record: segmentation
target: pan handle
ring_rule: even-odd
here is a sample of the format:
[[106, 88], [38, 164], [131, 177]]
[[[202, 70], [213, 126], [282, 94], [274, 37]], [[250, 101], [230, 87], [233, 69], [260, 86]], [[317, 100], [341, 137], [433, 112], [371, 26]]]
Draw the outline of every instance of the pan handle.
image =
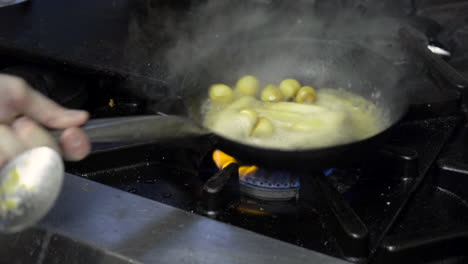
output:
[[433, 53], [427, 48], [428, 42], [424, 37], [420, 36], [416, 33], [412, 33], [408, 28], [402, 28], [399, 33], [406, 46], [411, 50], [415, 52], [418, 56], [422, 57], [425, 62], [439, 73], [447, 82], [454, 87], [459, 89], [463, 89], [468, 88], [468, 81], [466, 78], [440, 57]]
[[[143, 116], [119, 117], [111, 118], [93, 119], [89, 121], [81, 127], [87, 134], [91, 143], [132, 142], [138, 142], [154, 140], [168, 140], [189, 137], [206, 135], [211, 132], [197, 125], [191, 120], [183, 117], [170, 115], [145, 115]], [[58, 140], [63, 130], [55, 130], [50, 132], [54, 138]]]

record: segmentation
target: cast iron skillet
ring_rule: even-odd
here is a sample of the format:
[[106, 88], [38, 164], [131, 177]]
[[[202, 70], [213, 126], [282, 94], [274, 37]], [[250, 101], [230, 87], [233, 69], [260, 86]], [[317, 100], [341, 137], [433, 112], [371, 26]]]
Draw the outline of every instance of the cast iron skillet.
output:
[[[165, 116], [147, 116], [91, 120], [85, 127], [92, 141], [126, 141], [150, 139], [166, 139], [208, 134], [216, 140], [219, 148], [244, 163], [272, 169], [284, 169], [302, 171], [331, 167], [361, 159], [367, 154], [406, 113], [408, 104], [405, 88], [400, 82], [403, 75], [396, 66], [377, 54], [361, 46], [353, 44], [334, 41], [303, 39], [272, 39], [242, 43], [227, 43], [222, 49], [215, 52], [205, 52], [207, 56], [196, 59], [188, 58], [178, 70], [183, 75], [175, 74], [169, 81], [174, 93], [184, 97], [189, 113], [187, 117]], [[203, 115], [201, 107], [207, 98], [209, 86], [214, 83], [224, 83], [233, 85], [238, 78], [247, 74], [255, 75], [261, 80], [278, 83], [285, 78], [297, 78], [300, 82], [320, 88], [339, 88], [360, 95], [373, 102], [384, 111], [386, 122], [385, 129], [378, 134], [367, 139], [346, 144], [322, 148], [291, 150], [285, 150], [247, 145], [210, 132], [202, 127]]]
[[306, 170], [331, 167], [363, 158], [377, 143], [383, 139], [387, 131], [401, 119], [407, 110], [408, 104], [405, 87], [399, 82], [404, 75], [387, 60], [365, 48], [354, 44], [334, 41], [303, 39], [284, 39], [282, 40], [266, 40], [250, 43], [229, 45], [218, 55], [207, 58], [201, 71], [195, 70], [194, 76], [199, 76], [198, 81], [191, 85], [186, 84], [183, 94], [193, 99], [189, 101], [191, 117], [200, 124], [203, 118], [200, 109], [200, 103], [206, 101], [207, 89], [210, 84], [222, 82], [233, 85], [238, 78], [246, 74], [252, 74], [260, 79], [275, 83], [279, 83], [282, 79], [292, 77], [303, 83], [319, 88], [339, 88], [360, 95], [373, 102], [384, 111], [387, 125], [385, 129], [378, 134], [365, 140], [353, 142], [348, 144], [322, 148], [294, 150], [283, 150], [251, 146], [217, 135], [219, 148], [243, 162], [269, 168], [293, 168], [297, 170]]

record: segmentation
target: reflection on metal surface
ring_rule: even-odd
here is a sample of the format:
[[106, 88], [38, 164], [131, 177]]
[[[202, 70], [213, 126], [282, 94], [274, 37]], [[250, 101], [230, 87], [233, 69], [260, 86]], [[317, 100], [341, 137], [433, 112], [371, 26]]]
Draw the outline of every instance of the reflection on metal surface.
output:
[[446, 57], [450, 57], [451, 55], [452, 54], [448, 51], [439, 47], [432, 45], [428, 45], [427, 48], [433, 53], [437, 55], [438, 55]]
[[[52, 228], [59, 233], [78, 241], [89, 243], [98, 248], [113, 250], [112, 252], [143, 263], [180, 263], [190, 261], [194, 263], [231, 263], [235, 264], [252, 263], [317, 263], [332, 264], [345, 263], [344, 261], [286, 243], [229, 225], [225, 224], [127, 193], [71, 175], [65, 175], [64, 189], [54, 208], [42, 222], [41, 226], [47, 229]], [[87, 193], [79, 187], [87, 184], [97, 192]], [[251, 249], [255, 244], [255, 250]]]
[[61, 190], [64, 171], [64, 165], [60, 156], [55, 150], [45, 147], [39, 147], [28, 151], [24, 152], [4, 166], [0, 172], [0, 213], [0, 231], [5, 232], [13, 232], [20, 231], [34, 224], [42, 218], [50, 209], [54, 204]]
[[0, 0], [0, 8], [2, 7], [18, 4], [29, 1], [27, 0]]
[[254, 208], [250, 208], [245, 205], [240, 205], [236, 207], [236, 210], [240, 212], [252, 215], [256, 215], [261, 216], [271, 215], [270, 213], [264, 210]]

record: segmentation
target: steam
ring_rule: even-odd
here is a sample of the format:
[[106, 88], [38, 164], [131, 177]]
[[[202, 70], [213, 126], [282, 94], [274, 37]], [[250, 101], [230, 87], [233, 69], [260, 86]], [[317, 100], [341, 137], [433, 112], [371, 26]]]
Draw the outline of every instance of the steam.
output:
[[[206, 66], [206, 60], [214, 61], [213, 56], [221, 50], [234, 47], [242, 47], [249, 48], [249, 43], [263, 39], [285, 40], [300, 37], [346, 41], [361, 44], [397, 64], [406, 59], [406, 55], [398, 44], [397, 32], [403, 26], [400, 19], [385, 14], [382, 9], [389, 9], [382, 1], [320, 1], [303, 0], [287, 1], [261, 0], [242, 1], [226, 0], [210, 0], [191, 5], [187, 9], [175, 12], [172, 2], [152, 6], [153, 1], [139, 1], [138, 11], [130, 22], [127, 59], [135, 61], [148, 62], [137, 69], [141, 75], [148, 76], [157, 83], [166, 84], [168, 88], [162, 92], [162, 85], [136, 85], [136, 91], [149, 97], [168, 96], [185, 96], [183, 88], [189, 80], [184, 79], [192, 69]], [[268, 78], [284, 76], [288, 69], [287, 65], [295, 63], [284, 56], [272, 53], [272, 65], [282, 64], [284, 67], [264, 68], [263, 74]], [[171, 78], [179, 78], [180, 82], [176, 85], [170, 85]], [[257, 69], [265, 66], [267, 62], [256, 64]], [[307, 50], [311, 53], [320, 53], [322, 50]], [[214, 67], [223, 67], [223, 65], [210, 65]]]

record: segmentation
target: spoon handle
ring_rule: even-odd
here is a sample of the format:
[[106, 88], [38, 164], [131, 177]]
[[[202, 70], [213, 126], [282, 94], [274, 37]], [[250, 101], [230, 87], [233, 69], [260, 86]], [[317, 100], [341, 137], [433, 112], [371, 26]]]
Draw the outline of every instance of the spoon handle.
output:
[[[169, 140], [173, 139], [206, 135], [210, 133], [206, 130], [198, 126], [189, 119], [177, 116], [165, 115], [145, 115], [143, 116], [120, 117], [96, 119], [92, 119], [81, 127], [87, 134], [91, 143], [129, 142], [133, 142], [155, 140]], [[63, 130], [56, 130], [51, 132], [52, 136], [57, 140], [60, 136]]]

